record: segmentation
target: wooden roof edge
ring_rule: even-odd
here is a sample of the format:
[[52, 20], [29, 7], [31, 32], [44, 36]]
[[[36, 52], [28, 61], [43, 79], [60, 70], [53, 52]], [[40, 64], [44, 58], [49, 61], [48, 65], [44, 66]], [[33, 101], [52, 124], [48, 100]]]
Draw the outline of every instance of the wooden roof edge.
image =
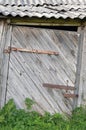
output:
[[82, 20], [80, 19], [71, 19], [69, 18], [65, 19], [59, 18], [61, 19], [49, 18], [51, 19], [43, 18], [12, 18], [10, 22], [11, 24], [24, 25], [30, 25], [34, 26], [32, 25], [39, 26], [86, 26], [86, 18]]
[[30, 18], [26, 17], [23, 18], [19, 17], [10, 17], [12, 16], [6, 17], [1, 17], [0, 15], [0, 19], [7, 19], [7, 23], [9, 24], [18, 25], [23, 25], [38, 26], [86, 26], [86, 18], [82, 19], [77, 19], [79, 18], [74, 19], [66, 18], [68, 19], [58, 18], [60, 19], [50, 18], [38, 18], [34, 17]]

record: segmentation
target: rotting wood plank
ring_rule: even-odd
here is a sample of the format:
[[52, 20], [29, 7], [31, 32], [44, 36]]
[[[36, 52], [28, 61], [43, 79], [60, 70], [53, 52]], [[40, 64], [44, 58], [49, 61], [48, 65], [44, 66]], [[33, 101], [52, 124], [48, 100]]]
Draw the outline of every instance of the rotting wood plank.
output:
[[62, 85], [58, 85], [45, 83], [42, 85], [45, 87], [60, 89], [69, 90], [75, 90], [75, 87]]

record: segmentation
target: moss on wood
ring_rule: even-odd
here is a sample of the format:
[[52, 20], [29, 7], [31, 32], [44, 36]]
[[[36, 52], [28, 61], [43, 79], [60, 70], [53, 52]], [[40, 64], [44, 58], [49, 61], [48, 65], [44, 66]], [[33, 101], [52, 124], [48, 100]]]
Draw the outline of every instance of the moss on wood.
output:
[[82, 20], [80, 19], [68, 19], [70, 18], [65, 19], [59, 18], [61, 19], [49, 18], [51, 19], [43, 18], [37, 18], [33, 17], [33, 18], [24, 17], [24, 18], [17, 17], [15, 18], [11, 18], [10, 24], [11, 22], [11, 24], [24, 25], [30, 25], [45, 26], [85, 26], [86, 24], [86, 18]]

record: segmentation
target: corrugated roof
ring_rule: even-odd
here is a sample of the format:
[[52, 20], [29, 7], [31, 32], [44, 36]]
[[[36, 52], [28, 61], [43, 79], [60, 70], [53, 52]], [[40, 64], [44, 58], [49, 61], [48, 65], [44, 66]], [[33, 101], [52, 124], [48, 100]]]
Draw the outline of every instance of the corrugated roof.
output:
[[73, 18], [78, 18], [82, 19], [86, 17], [86, 0], [0, 0], [0, 13], [1, 13], [6, 16], [8, 15], [12, 15], [13, 17], [19, 15], [21, 17], [27, 16], [30, 17], [36, 16], [37, 17], [43, 17], [43, 16], [47, 18], [49, 18], [53, 17], [57, 18], [57, 19], [61, 17], [64, 18], [64, 19], [69, 17], [70, 18], [75, 19]]
[[86, 4], [86, 0], [0, 0], [0, 4], [5, 5], [9, 5], [13, 6], [11, 5], [19, 6], [32, 5], [36, 5], [34, 6], [46, 4], [49, 5], [70, 5], [68, 4], [72, 5], [76, 4], [77, 5], [83, 4], [84, 6]]

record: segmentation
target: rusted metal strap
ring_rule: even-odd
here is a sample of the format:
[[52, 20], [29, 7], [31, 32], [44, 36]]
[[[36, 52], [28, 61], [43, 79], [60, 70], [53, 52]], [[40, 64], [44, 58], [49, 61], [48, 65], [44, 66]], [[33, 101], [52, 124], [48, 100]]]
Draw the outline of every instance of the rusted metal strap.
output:
[[62, 85], [57, 85], [45, 83], [44, 82], [43, 86], [46, 87], [59, 89], [71, 90], [75, 90], [75, 87]]
[[74, 98], [78, 97], [78, 94], [64, 94], [64, 97], [67, 98]]
[[8, 49], [6, 49], [5, 48], [4, 53], [10, 53], [12, 51], [16, 51], [23, 52], [32, 53], [43, 54], [54, 55], [58, 55], [60, 53], [53, 51], [44, 50], [40, 50], [32, 49], [32, 50], [21, 48], [12, 47], [8, 47]]

